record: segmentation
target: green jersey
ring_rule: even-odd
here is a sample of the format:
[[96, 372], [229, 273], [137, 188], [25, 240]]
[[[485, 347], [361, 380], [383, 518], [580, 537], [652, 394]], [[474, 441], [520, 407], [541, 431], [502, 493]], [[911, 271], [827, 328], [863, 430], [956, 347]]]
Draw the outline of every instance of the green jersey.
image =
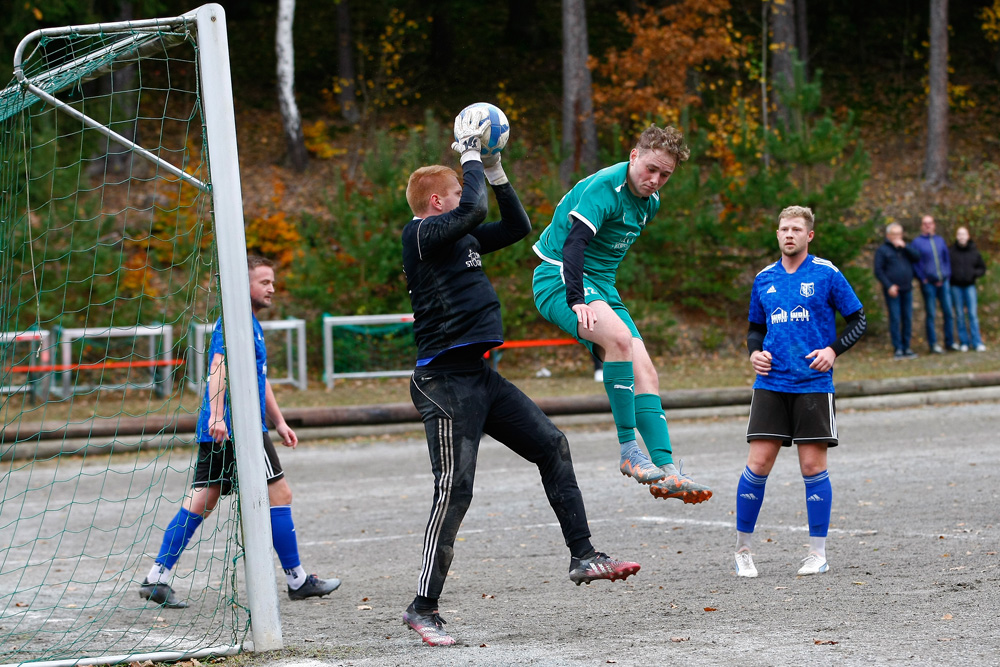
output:
[[659, 209], [660, 199], [656, 192], [649, 199], [633, 195], [627, 184], [628, 162], [622, 162], [599, 171], [577, 183], [562, 199], [556, 207], [551, 224], [544, 230], [533, 248], [537, 255], [544, 261], [561, 266], [563, 262], [563, 246], [574, 221], [585, 225], [595, 234], [585, 250], [583, 271], [588, 275], [614, 283], [617, 269], [628, 249]]

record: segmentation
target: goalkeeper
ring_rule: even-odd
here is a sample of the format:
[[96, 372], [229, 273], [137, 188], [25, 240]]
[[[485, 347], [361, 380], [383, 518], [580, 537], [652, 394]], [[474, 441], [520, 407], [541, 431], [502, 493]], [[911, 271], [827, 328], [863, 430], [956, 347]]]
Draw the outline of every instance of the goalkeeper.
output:
[[[501, 344], [503, 335], [499, 299], [483, 269], [483, 257], [527, 237], [531, 224], [501, 165], [499, 155], [481, 158], [481, 137], [491, 125], [475, 107], [456, 119], [454, 148], [461, 156], [464, 183], [460, 184], [453, 169], [442, 165], [422, 167], [410, 175], [405, 195], [414, 215], [401, 232], [403, 264], [413, 311], [417, 361], [410, 385], [410, 395], [424, 422], [434, 483], [433, 503], [424, 536], [421, 569], [415, 597], [402, 618], [430, 646], [454, 645], [438, 612], [438, 600], [451, 565], [458, 530], [471, 503], [479, 443], [485, 432], [537, 467], [549, 502], [557, 517], [571, 555], [569, 577], [577, 585], [599, 579], [622, 580], [641, 569], [638, 563], [614, 560], [594, 549], [566, 438], [528, 397], [498, 374], [482, 359], [485, 352]], [[484, 224], [487, 208], [486, 178], [492, 187], [502, 220]]]
[[[615, 286], [617, 269], [628, 250], [660, 208], [659, 190], [665, 185], [676, 168], [690, 156], [679, 130], [650, 126], [642, 133], [628, 160], [601, 170], [577, 183], [556, 207], [551, 223], [542, 233], [533, 250], [543, 260], [533, 273], [533, 299], [542, 315], [581, 342], [604, 362], [603, 381], [609, 398], [620, 445], [620, 472], [648, 485], [654, 498], [679, 498], [686, 503], [700, 503], [711, 498], [712, 490], [686, 477], [674, 463], [666, 418], [661, 404], [657, 372], [646, 349], [641, 336]], [[648, 458], [637, 443], [635, 433], [637, 427], [650, 453]]]
[[[225, 388], [226, 380], [225, 352], [221, 317], [213, 330], [209, 351], [209, 376], [197, 426], [198, 457], [193, 484], [179, 511], [167, 526], [159, 553], [139, 591], [141, 597], [168, 608], [186, 608], [188, 604], [177, 597], [170, 585], [172, 570], [197, 528], [216, 506], [221, 495], [229, 495], [236, 474], [235, 455], [231, 438], [231, 420]], [[275, 276], [272, 262], [262, 257], [248, 256], [248, 263], [255, 352], [268, 492], [270, 504], [272, 541], [286, 576], [289, 596], [293, 601], [326, 595], [338, 588], [341, 582], [335, 578], [324, 580], [313, 574], [307, 574], [301, 564], [291, 509], [292, 494], [266, 426], [265, 418], [270, 418], [285, 446], [294, 448], [298, 442], [296, 434], [285, 422], [267, 378], [267, 351], [257, 314], [271, 305]]]

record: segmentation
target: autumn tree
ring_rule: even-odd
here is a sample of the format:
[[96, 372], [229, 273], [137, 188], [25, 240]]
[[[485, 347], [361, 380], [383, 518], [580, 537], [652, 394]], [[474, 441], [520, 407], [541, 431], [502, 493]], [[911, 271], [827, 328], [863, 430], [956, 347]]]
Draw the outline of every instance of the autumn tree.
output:
[[337, 0], [337, 74], [338, 80], [335, 89], [342, 116], [347, 122], [354, 124], [359, 122], [361, 118], [357, 103], [356, 95], [353, 38], [349, 0]]
[[948, 112], [949, 108], [948, 83], [948, 0], [930, 0], [930, 51], [926, 149], [924, 171], [924, 184], [931, 189], [939, 189], [947, 183], [948, 175], [947, 165], [948, 149]]
[[564, 158], [560, 166], [560, 180], [566, 185], [575, 171], [581, 170], [589, 172], [597, 168], [597, 134], [593, 110], [592, 77], [587, 65], [589, 55], [586, 14], [583, 0], [563, 0], [563, 76], [562, 143]]
[[733, 28], [728, 16], [730, 0], [683, 0], [658, 9], [644, 8], [632, 16], [620, 11], [618, 18], [633, 37], [632, 43], [625, 49], [607, 51], [603, 63], [591, 57], [591, 65], [597, 76], [594, 92], [594, 101], [598, 121], [609, 126], [617, 126], [626, 134], [618, 139], [625, 146], [629, 146], [633, 135], [651, 121], [677, 123], [682, 109], [701, 103], [701, 87], [715, 88], [716, 68], [730, 67], [736, 63], [743, 52], [743, 46], [733, 37]]

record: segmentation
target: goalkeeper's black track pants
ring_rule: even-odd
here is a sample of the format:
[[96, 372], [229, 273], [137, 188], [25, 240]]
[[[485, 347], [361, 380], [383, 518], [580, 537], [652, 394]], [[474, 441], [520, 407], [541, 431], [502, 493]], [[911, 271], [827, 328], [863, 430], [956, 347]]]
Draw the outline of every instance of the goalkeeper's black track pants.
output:
[[538, 467], [545, 493], [558, 519], [567, 546], [589, 543], [590, 534], [581, 493], [577, 483], [567, 440], [563, 434], [530, 399], [481, 360], [460, 367], [436, 368], [417, 368], [410, 383], [411, 397], [424, 422], [435, 486], [432, 507], [423, 542], [422, 565], [417, 594], [432, 599], [439, 598], [454, 555], [454, 545], [459, 528], [471, 502], [480, 440], [484, 432]]

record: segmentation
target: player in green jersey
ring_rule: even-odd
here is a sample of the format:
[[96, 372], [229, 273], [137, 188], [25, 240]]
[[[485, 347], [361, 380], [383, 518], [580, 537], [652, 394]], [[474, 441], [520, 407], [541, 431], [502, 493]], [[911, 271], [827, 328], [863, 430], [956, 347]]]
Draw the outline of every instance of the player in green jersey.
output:
[[[577, 183], [558, 204], [551, 223], [543, 232], [533, 248], [542, 260], [534, 272], [533, 293], [536, 306], [545, 318], [579, 340], [604, 362], [604, 385], [610, 401], [621, 448], [620, 472], [650, 486], [651, 493], [658, 498], [678, 498], [687, 503], [699, 503], [711, 498], [712, 490], [689, 479], [674, 464], [666, 418], [660, 401], [658, 375], [638, 331], [615, 287], [617, 269], [628, 250], [661, 207], [658, 192], [690, 153], [678, 129], [651, 126], [642, 133], [628, 160], [601, 170]], [[650, 452], [648, 458], [636, 441], [636, 427]]]

